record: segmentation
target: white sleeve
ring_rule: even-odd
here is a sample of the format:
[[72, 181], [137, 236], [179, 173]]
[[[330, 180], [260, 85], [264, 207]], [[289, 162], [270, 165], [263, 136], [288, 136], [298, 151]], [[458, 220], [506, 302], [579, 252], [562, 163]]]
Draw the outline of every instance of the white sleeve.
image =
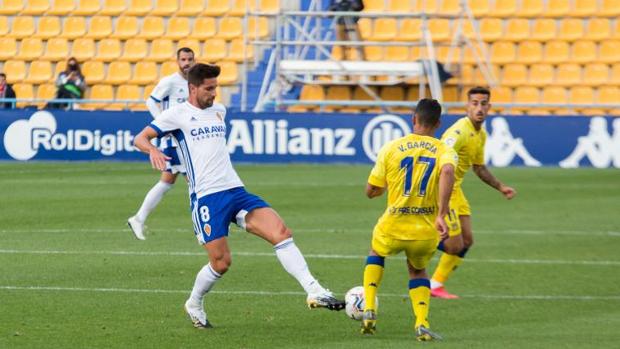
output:
[[170, 109], [163, 112], [157, 119], [153, 120], [149, 126], [153, 129], [158, 133], [158, 137], [161, 137], [175, 130], [180, 129], [180, 124], [178, 121], [179, 117], [175, 117], [175, 113], [171, 112], [172, 110]]
[[170, 93], [170, 85], [168, 77], [164, 77], [155, 87], [152, 91], [146, 103], [147, 107], [155, 119], [161, 114], [161, 104], [165, 97], [168, 97]]
[[158, 118], [162, 112], [161, 107], [160, 109], [160, 104], [156, 102], [153, 98], [149, 97], [146, 102], [146, 105], [150, 113], [154, 119]]

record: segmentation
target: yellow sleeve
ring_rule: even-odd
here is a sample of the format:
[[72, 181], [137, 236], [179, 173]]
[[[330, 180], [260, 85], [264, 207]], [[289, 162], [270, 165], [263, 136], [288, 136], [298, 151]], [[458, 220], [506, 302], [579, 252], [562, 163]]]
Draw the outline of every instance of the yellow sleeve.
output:
[[439, 158], [439, 168], [441, 169], [444, 165], [448, 164], [452, 164], [456, 169], [456, 167], [458, 163], [458, 156], [455, 150], [451, 148], [446, 146], [444, 151]]
[[390, 142], [381, 149], [379, 153], [375, 164], [370, 174], [368, 179], [368, 183], [374, 186], [383, 188], [386, 187], [386, 159], [388, 151], [389, 146]]
[[482, 131], [484, 132], [480, 135], [481, 139], [479, 148], [476, 151], [476, 153], [472, 160], [472, 164], [477, 165], [483, 165], [485, 164], [484, 157], [484, 152], [486, 141], [486, 132]]
[[464, 137], [462, 136], [466, 133], [456, 127], [452, 127], [447, 129], [442, 136], [441, 141], [448, 146], [458, 152], [463, 145], [464, 141]]

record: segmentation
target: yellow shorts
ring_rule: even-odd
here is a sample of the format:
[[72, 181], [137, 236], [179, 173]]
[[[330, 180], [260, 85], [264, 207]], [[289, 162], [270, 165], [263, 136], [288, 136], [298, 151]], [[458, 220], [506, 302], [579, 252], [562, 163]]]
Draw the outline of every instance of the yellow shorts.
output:
[[468, 201], [465, 196], [463, 191], [459, 185], [454, 187], [450, 200], [450, 209], [455, 211], [457, 216], [466, 215], [471, 215], [471, 210]]
[[394, 255], [404, 250], [408, 260], [413, 267], [418, 270], [425, 269], [437, 248], [439, 237], [428, 240], [402, 240], [393, 238], [388, 235], [375, 230], [371, 243], [372, 249], [380, 256], [384, 257]]

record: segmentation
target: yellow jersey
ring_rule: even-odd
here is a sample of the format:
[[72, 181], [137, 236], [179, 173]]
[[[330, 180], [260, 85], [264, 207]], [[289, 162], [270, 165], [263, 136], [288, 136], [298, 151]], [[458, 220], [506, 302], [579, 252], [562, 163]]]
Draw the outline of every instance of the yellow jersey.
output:
[[379, 219], [375, 229], [396, 239], [405, 240], [424, 240], [436, 238], [437, 232], [434, 226], [434, 221], [438, 212], [438, 185], [440, 170], [445, 164], [451, 164], [456, 167], [458, 160], [455, 151], [434, 137], [411, 134], [389, 142], [383, 146], [368, 179], [368, 184], [388, 189], [387, 209]]
[[455, 171], [455, 188], [460, 186], [467, 171], [474, 165], [484, 165], [484, 148], [487, 136], [486, 132], [483, 128], [476, 130], [468, 117], [463, 117], [457, 121], [450, 127], [446, 130], [442, 136], [441, 141], [455, 150], [458, 156], [458, 165]]

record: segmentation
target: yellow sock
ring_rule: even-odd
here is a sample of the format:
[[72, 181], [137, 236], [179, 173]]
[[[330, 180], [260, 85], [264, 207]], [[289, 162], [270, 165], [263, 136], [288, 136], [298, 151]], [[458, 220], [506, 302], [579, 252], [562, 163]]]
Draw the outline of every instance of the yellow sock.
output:
[[363, 282], [365, 303], [364, 310], [376, 310], [376, 306], [375, 302], [377, 291], [383, 276], [384, 268], [384, 257], [376, 256], [368, 256], [365, 269], [364, 270], [364, 278]]
[[462, 262], [463, 258], [459, 256], [443, 253], [436, 268], [435, 272], [432, 277], [432, 280], [442, 283], [442, 284], [446, 282], [451, 274]]
[[430, 327], [428, 319], [430, 300], [430, 281], [427, 279], [411, 279], [409, 282], [409, 293], [415, 318], [415, 327], [422, 325], [429, 329]]

